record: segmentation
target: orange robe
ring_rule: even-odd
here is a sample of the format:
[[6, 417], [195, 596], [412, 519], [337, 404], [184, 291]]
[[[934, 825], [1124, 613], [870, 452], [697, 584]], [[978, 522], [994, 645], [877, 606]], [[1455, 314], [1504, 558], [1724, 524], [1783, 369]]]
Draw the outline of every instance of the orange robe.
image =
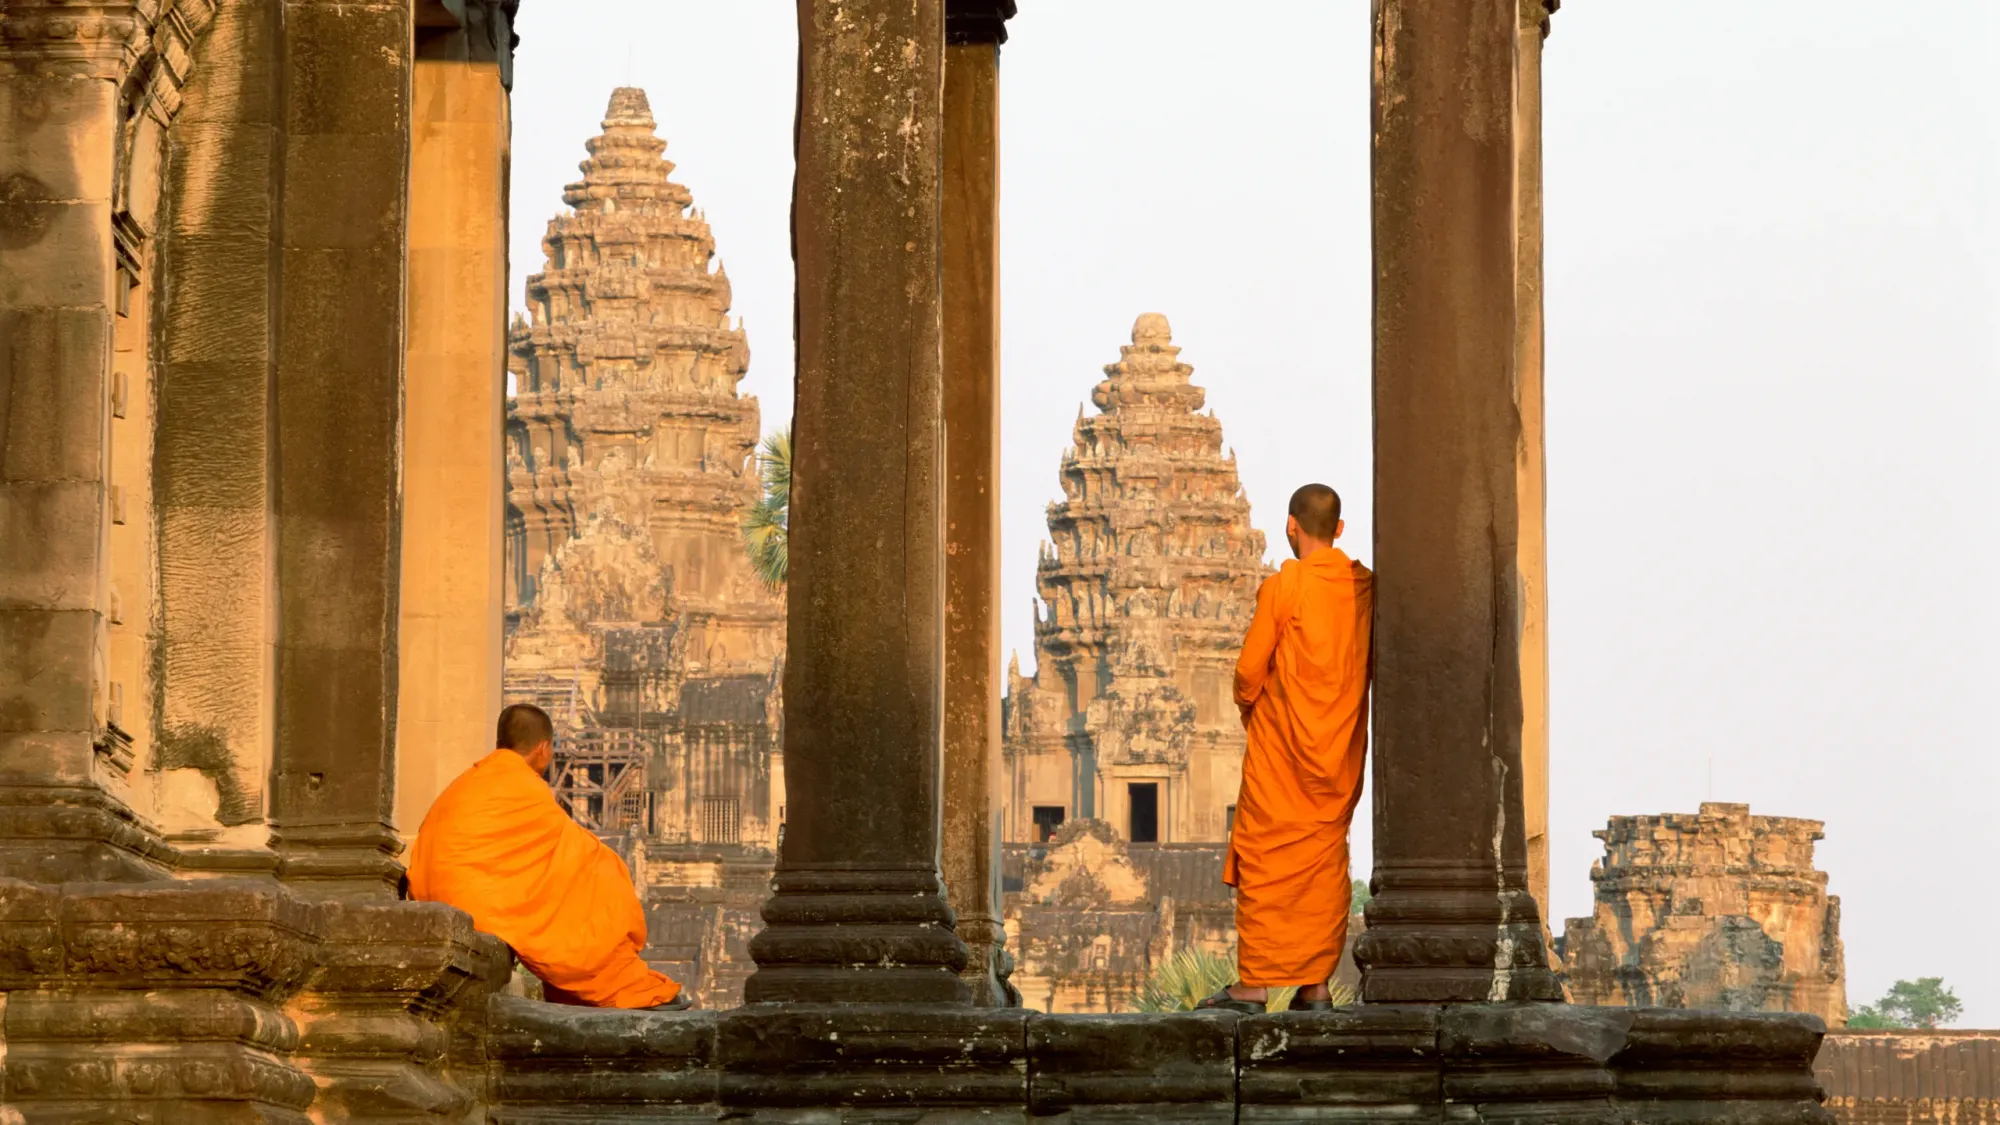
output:
[[1348, 832], [1360, 796], [1367, 739], [1368, 690], [1371, 667], [1372, 573], [1336, 548], [1328, 548], [1287, 563], [1259, 589], [1256, 612], [1236, 668], [1234, 696], [1244, 718], [1248, 742], [1223, 880], [1236, 889], [1239, 979], [1247, 987], [1325, 984], [1332, 976], [1344, 945], [1350, 904]]
[[449, 904], [470, 914], [477, 928], [506, 940], [524, 965], [551, 987], [549, 999], [600, 1007], [645, 1008], [674, 1000], [681, 986], [640, 959], [647, 932], [643, 911], [624, 861], [561, 808], [549, 787], [518, 752], [499, 748], [455, 779], [434, 802], [419, 831], [408, 870], [412, 898]]

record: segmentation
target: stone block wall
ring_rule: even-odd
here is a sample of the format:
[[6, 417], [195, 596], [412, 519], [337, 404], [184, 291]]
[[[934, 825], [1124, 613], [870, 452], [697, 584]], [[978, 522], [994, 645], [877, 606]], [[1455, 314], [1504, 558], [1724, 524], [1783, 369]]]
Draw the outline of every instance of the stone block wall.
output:
[[1826, 1104], [1840, 1125], [1995, 1125], [2000, 1122], [2000, 1032], [1971, 1030], [1841, 1030], [1828, 1033], [1815, 1061], [1816, 1073], [1827, 1094]]
[[1805, 1016], [1592, 1009], [1544, 1004], [1370, 1005], [1328, 1013], [1089, 1016], [943, 1007], [756, 1005], [734, 1011], [673, 1016], [564, 1010], [503, 997], [491, 1004], [494, 1121], [513, 1123], [718, 1120], [835, 1125], [898, 1121], [1239, 1123], [1408, 1121], [1510, 1123], [1830, 1125], [1807, 1067], [1821, 1035], [1818, 1021]]

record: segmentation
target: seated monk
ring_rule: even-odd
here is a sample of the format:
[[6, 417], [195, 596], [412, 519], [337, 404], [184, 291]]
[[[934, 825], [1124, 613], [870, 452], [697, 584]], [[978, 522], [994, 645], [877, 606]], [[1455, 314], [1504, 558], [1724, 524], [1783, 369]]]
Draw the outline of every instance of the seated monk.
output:
[[1372, 661], [1372, 573], [1333, 545], [1344, 529], [1339, 496], [1324, 484], [1308, 484], [1292, 496], [1285, 532], [1295, 558], [1264, 582], [1235, 673], [1235, 696], [1247, 733], [1241, 788], [1224, 868], [1224, 882], [1236, 889], [1239, 981], [1200, 1001], [1198, 1007], [1262, 1013], [1272, 987], [1297, 986], [1291, 1010], [1331, 1009], [1328, 986], [1345, 943], [1350, 901], [1348, 833], [1361, 794]]
[[545, 711], [519, 703], [503, 709], [498, 722], [497, 749], [454, 780], [435, 801], [420, 827], [407, 873], [412, 898], [448, 904], [470, 914], [477, 928], [500, 937], [546, 986], [545, 997], [560, 1004], [674, 1011], [692, 1006], [678, 984], [640, 959], [648, 937], [645, 918], [627, 867], [611, 849], [574, 821], [558, 804], [543, 776], [552, 759], [553, 726]]

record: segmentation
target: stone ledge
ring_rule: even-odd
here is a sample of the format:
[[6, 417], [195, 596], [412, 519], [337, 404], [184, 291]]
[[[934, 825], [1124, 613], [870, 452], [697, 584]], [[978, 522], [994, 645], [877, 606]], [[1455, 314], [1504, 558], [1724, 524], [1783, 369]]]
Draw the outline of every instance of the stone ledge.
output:
[[967, 1121], [1271, 1122], [1450, 1121], [1517, 1123], [1828, 1125], [1811, 1067], [1824, 1027], [1811, 1016], [1593, 1008], [1548, 1004], [1371, 1005], [1320, 1013], [1054, 1016], [1015, 1010], [849, 1005], [755, 1005], [720, 1013], [653, 1013], [572, 1009], [498, 996], [489, 1007], [496, 1121], [713, 1120], [851, 1122], [911, 1119], [939, 1111]]

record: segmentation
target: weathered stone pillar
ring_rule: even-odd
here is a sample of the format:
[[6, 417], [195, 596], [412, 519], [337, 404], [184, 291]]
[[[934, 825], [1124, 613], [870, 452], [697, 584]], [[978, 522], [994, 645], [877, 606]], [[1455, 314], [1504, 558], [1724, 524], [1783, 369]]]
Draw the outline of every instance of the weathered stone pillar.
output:
[[793, 226], [797, 284], [797, 362], [784, 734], [789, 816], [762, 931], [751, 946], [759, 968], [746, 984], [746, 1001], [966, 1002], [966, 948], [955, 934], [938, 875], [943, 623], [940, 210], [944, 60], [943, 0], [799, 0], [800, 82]]
[[484, 17], [505, 25], [497, 6], [474, 5], [467, 12], [483, 18], [481, 27], [462, 28], [450, 12], [419, 13], [411, 141], [403, 489], [395, 823], [404, 839], [414, 835], [436, 794], [491, 748], [492, 725], [501, 705], [503, 581], [503, 438], [506, 369], [507, 175], [510, 131], [504, 26], [484, 28]]
[[1522, 430], [1518, 462], [1518, 564], [1522, 582], [1521, 671], [1523, 715], [1522, 744], [1522, 782], [1529, 886], [1546, 924], [1549, 908], [1549, 701], [1546, 575], [1547, 569], [1543, 386], [1543, 245], [1541, 56], [1551, 17], [1560, 0], [1518, 0], [1516, 106], [1516, 388]]
[[944, 109], [943, 227], [943, 400], [945, 441], [945, 649], [942, 871], [950, 903], [971, 958], [965, 974], [975, 1006], [1003, 1006], [1009, 1001], [1000, 897], [998, 773], [1001, 732], [1000, 547], [999, 470], [998, 59], [1014, 0], [949, 0], [947, 9]]
[[403, 398], [405, 240], [414, 0], [377, 0], [331, 5], [309, 0], [286, 0], [284, 53], [290, 77], [284, 172], [278, 315], [281, 335], [272, 397], [278, 627], [273, 815], [284, 879], [339, 895], [392, 895], [400, 870], [394, 858], [401, 846], [392, 826], [398, 642], [400, 416]]
[[144, 645], [138, 629], [148, 614], [149, 491], [144, 484], [150, 398], [131, 394], [131, 377], [143, 372], [144, 278], [158, 195], [160, 144], [189, 64], [192, 41], [213, 15], [210, 7], [176, 9], [176, 19], [156, 26], [159, 5], [57, 5], [24, 1], [7, 5], [0, 42], [0, 789], [0, 873], [53, 881], [158, 875], [163, 854], [132, 812], [138, 746], [129, 731], [147, 727]]
[[1516, 399], [1515, 0], [1442, 4], [1421, 0], [1376, 0], [1373, 169], [1375, 505], [1377, 571], [1374, 897], [1358, 950], [1367, 1001], [1418, 1002], [1548, 999], [1559, 997], [1527, 879], [1522, 791], [1521, 585], [1517, 457], [1523, 431]]
[[156, 253], [169, 280], [161, 289], [154, 387], [158, 397], [152, 467], [157, 508], [157, 616], [149, 623], [155, 648], [157, 743], [153, 759], [154, 815], [185, 866], [272, 870], [267, 801], [273, 739], [275, 656], [270, 416], [278, 337], [277, 259], [284, 150], [283, 0], [244, 0], [221, 12], [204, 45], [204, 57], [220, 64], [198, 67], [188, 83], [170, 139], [166, 169], [167, 208]]

